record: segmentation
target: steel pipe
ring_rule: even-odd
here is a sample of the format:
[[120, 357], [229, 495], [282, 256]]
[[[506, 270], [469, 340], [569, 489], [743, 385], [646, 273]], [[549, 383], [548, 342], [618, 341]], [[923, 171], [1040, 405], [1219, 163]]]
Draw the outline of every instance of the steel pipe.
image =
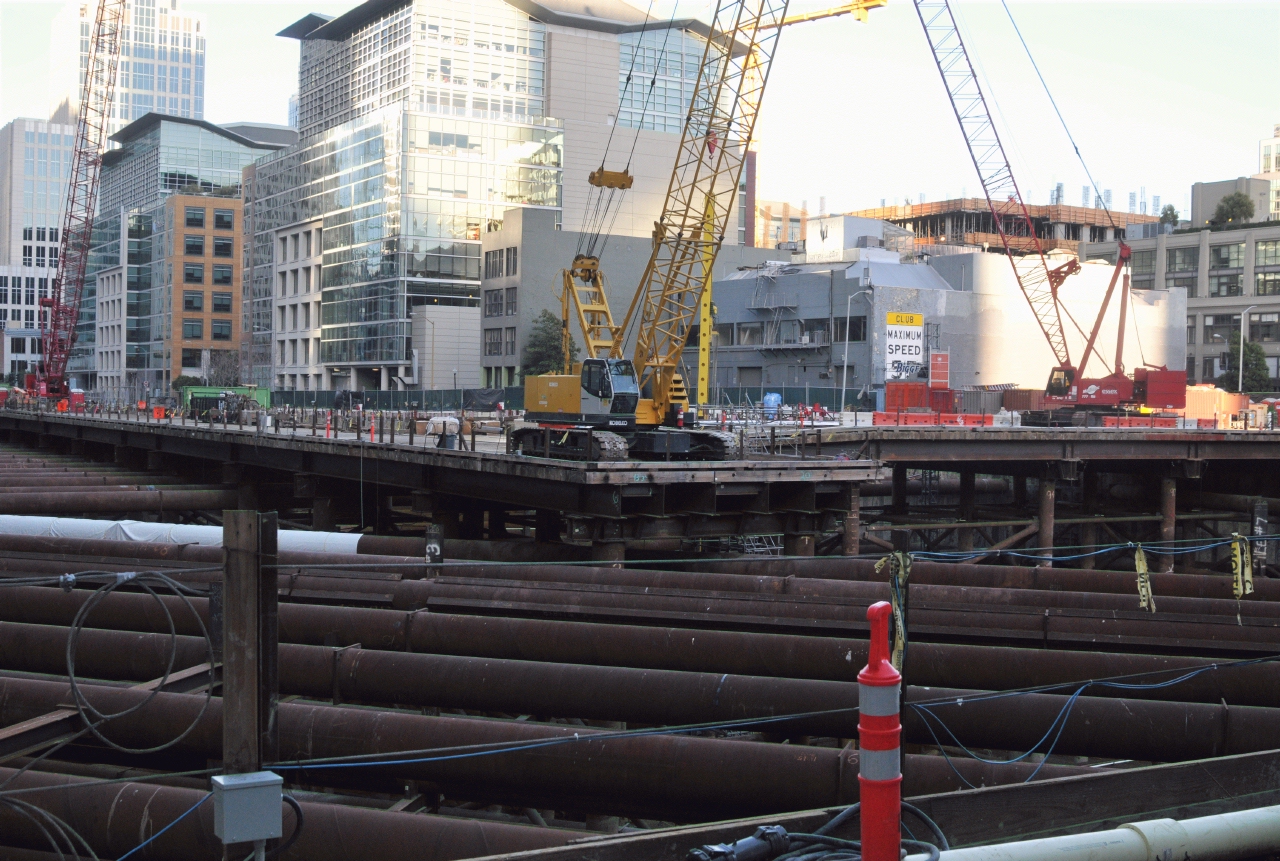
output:
[[[374, 704], [397, 704], [673, 726], [840, 710], [836, 713], [760, 726], [769, 731], [844, 738], [856, 736], [857, 685], [851, 683], [474, 658], [284, 644], [280, 648], [280, 693]], [[1054, 750], [1064, 754], [1156, 760], [1199, 758], [1264, 749], [1280, 734], [1280, 709], [1083, 697], [1077, 700]], [[943, 705], [934, 710], [959, 741], [971, 747], [1023, 750], [1033, 748], [1066, 704], [1065, 695], [1038, 694], [983, 701], [984, 690], [910, 686], [903, 691], [905, 703], [962, 697], [965, 706]], [[82, 635], [77, 669], [82, 675], [110, 679], [147, 679], [163, 675], [169, 651], [168, 636], [91, 630]], [[62, 674], [68, 629], [0, 624], [0, 667], [32, 672]], [[941, 725], [928, 726], [922, 713], [903, 709], [904, 741], [917, 744], [952, 743]], [[203, 641], [183, 637], [178, 643], [179, 667], [194, 666], [203, 660]], [[118, 656], [128, 654], [128, 666], [122, 666]]]
[[[601, 813], [660, 817], [684, 821], [840, 805], [857, 800], [857, 755], [854, 751], [669, 735], [609, 737], [587, 728], [372, 711], [292, 702], [279, 705], [280, 754], [283, 761], [366, 755], [392, 759], [395, 763], [369, 769], [320, 769], [307, 771], [307, 779], [331, 786], [377, 776], [434, 782], [452, 797], [480, 797], [492, 802]], [[950, 765], [940, 757], [912, 756], [904, 766], [904, 792], [917, 795], [961, 788], [960, 774], [972, 784], [1025, 780], [1033, 767], [989, 766], [968, 759]], [[141, 711], [112, 721], [103, 731], [123, 744], [153, 744], [196, 719], [204, 698], [161, 693]], [[69, 686], [56, 682], [0, 677], [0, 722], [7, 725], [38, 717], [69, 701]], [[171, 750], [213, 759], [221, 749], [221, 700], [215, 698], [192, 732]], [[135, 689], [85, 685], [81, 688], [99, 710], [116, 712], [139, 702], [149, 694]], [[405, 751], [451, 750], [479, 745], [532, 745], [540, 746], [501, 754], [423, 761], [422, 754], [406, 756]], [[1046, 777], [1082, 773], [1083, 769], [1060, 767], [1039, 772]], [[277, 762], [274, 769], [289, 774], [292, 770]]]
[[[344, 646], [358, 643], [369, 649], [550, 662], [843, 681], [850, 680], [867, 659], [866, 639], [572, 622], [281, 603], [278, 632], [282, 643]], [[1137, 673], [1168, 673], [1155, 679], [1170, 678], [1184, 668], [1209, 666], [1213, 661], [1198, 658], [915, 642], [911, 646], [906, 678], [909, 684], [997, 689], [1020, 688]], [[1280, 663], [1262, 663], [1205, 673], [1175, 687], [1145, 692], [1128, 692], [1125, 696], [1280, 707]], [[90, 593], [37, 587], [8, 587], [9, 601], [0, 602], [0, 620], [47, 625], [68, 625]], [[168, 632], [165, 616], [151, 596], [118, 592], [107, 597], [86, 624], [143, 632]], [[199, 629], [179, 601], [165, 598], [180, 634], [195, 635]], [[206, 615], [207, 600], [192, 598], [196, 610]]]
[[53, 491], [40, 493], [16, 494], [0, 494], [0, 514], [48, 514], [82, 512], [185, 511], [196, 510], [214, 510], [236, 507], [238, 496], [235, 490], [148, 490], [122, 494], [105, 492], [78, 493]]
[[[582, 836], [581, 832], [407, 813], [301, 801], [305, 822], [297, 843], [282, 858], [297, 861], [366, 861], [371, 858], [404, 861], [442, 861], [559, 846]], [[144, 783], [102, 784], [84, 778], [33, 771], [18, 774], [15, 769], [0, 768], [0, 779], [8, 790], [44, 789], [17, 796], [61, 818], [82, 835], [100, 857], [120, 857], [161, 828], [174, 821], [203, 797], [203, 791]], [[213, 833], [214, 803], [208, 801], [149, 844], [143, 857], [155, 859], [222, 861], [223, 843]], [[0, 841], [36, 851], [50, 849], [48, 841], [27, 819], [0, 805]], [[288, 836], [295, 824], [293, 812], [285, 807], [283, 831]]]

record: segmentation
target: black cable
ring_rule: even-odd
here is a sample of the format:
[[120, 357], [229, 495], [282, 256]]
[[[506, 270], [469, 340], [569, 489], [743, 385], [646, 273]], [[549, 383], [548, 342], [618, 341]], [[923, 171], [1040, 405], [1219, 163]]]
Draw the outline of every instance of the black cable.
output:
[[266, 859], [272, 859], [284, 854], [297, 842], [304, 827], [304, 816], [301, 806], [295, 798], [288, 794], [284, 794], [281, 799], [292, 808], [295, 814], [296, 820], [295, 828], [288, 839], [265, 854]]

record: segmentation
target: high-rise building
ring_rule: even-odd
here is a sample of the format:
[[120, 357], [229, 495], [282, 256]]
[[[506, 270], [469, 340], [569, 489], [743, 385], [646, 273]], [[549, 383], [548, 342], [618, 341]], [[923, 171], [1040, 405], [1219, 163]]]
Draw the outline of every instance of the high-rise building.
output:
[[[121, 36], [121, 52], [108, 131], [113, 133], [150, 112], [192, 119], [204, 119], [206, 36], [204, 15], [180, 10], [180, 0], [127, 0]], [[71, 0], [55, 18], [50, 53], [54, 100], [51, 113], [54, 121], [74, 123], [88, 55], [89, 39], [98, 3], [89, 0]]]
[[21, 117], [0, 128], [0, 265], [36, 267], [42, 276], [57, 266], [58, 236], [64, 207], [74, 141], [74, 127]]
[[1270, 183], [1269, 206], [1265, 218], [1261, 217], [1262, 213], [1255, 214], [1255, 220], [1280, 220], [1280, 123], [1273, 128], [1273, 137], [1259, 141], [1259, 172], [1253, 175], [1254, 179], [1266, 180]]
[[[297, 110], [299, 144], [260, 160], [245, 174], [246, 228], [252, 268], [245, 281], [246, 366], [258, 384], [317, 384], [323, 388], [388, 389], [414, 380], [411, 329], [414, 308], [480, 308], [481, 234], [498, 228], [507, 210], [525, 208], [549, 211], [568, 230], [587, 222], [593, 202], [586, 175], [602, 165], [618, 171], [627, 166], [635, 179], [608, 232], [647, 237], [660, 214], [703, 50], [706, 26], [692, 20], [658, 21], [621, 2], [498, 0], [369, 0], [337, 18], [309, 14], [279, 34], [301, 41]], [[310, 372], [292, 354], [293, 329], [279, 334], [279, 274], [295, 261], [278, 259], [281, 237], [318, 235], [320, 321], [320, 355], [309, 354]], [[294, 305], [291, 280], [287, 308]]]
[[243, 169], [257, 158], [283, 146], [255, 139], [272, 134], [239, 134], [206, 122], [150, 113], [111, 136], [119, 148], [104, 154], [99, 204], [77, 335], [69, 371], [85, 389], [97, 389], [109, 398], [129, 401], [146, 395], [167, 394], [172, 379], [181, 375], [204, 377], [226, 386], [239, 376], [240, 311], [243, 231], [240, 181]]

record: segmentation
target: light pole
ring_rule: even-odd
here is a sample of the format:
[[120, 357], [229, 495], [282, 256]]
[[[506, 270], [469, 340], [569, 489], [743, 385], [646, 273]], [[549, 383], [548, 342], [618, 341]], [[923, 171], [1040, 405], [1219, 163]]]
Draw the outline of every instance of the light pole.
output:
[[1240, 347], [1239, 356], [1238, 393], [1243, 393], [1243, 360], [1245, 340], [1246, 328], [1248, 320], [1247, 316], [1250, 310], [1259, 306], [1255, 305], [1247, 307], [1242, 313], [1241, 318]]
[[846, 320], [842, 375], [841, 396], [839, 408], [841, 413], [844, 411], [847, 382], [848, 352], [848, 345], [850, 337], [851, 301], [858, 296], [872, 293], [872, 289], [864, 289], [851, 294], [847, 297], [846, 310]]

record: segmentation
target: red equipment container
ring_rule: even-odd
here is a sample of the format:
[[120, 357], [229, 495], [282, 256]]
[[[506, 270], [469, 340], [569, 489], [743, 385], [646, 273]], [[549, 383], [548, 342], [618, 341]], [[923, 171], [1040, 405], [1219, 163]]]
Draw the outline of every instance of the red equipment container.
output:
[[929, 407], [928, 391], [926, 382], [904, 381], [888, 381], [885, 385], [885, 409], [889, 412], [895, 412], [916, 407]]

